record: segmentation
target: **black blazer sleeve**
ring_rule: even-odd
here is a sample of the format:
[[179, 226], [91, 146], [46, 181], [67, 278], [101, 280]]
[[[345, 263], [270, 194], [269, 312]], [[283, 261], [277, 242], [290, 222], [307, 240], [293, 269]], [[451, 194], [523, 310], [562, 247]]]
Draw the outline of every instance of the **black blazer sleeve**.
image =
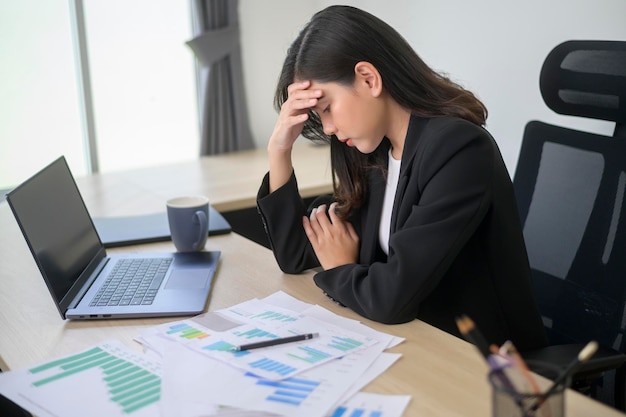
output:
[[308, 209], [299, 194], [295, 173], [292, 173], [290, 180], [284, 185], [273, 193], [269, 194], [269, 173], [267, 173], [263, 180], [257, 196], [257, 207], [260, 214], [273, 252], [279, 266], [283, 272], [294, 274], [300, 273], [304, 270], [320, 266], [319, 262], [305, 233], [302, 223], [302, 217], [310, 214], [311, 208], [324, 204], [330, 204], [332, 196], [322, 196], [316, 199]]

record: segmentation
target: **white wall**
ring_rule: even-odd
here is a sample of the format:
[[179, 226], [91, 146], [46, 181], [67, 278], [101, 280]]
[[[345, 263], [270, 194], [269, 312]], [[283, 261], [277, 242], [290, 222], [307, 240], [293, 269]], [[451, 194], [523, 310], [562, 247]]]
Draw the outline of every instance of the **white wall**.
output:
[[288, 48], [303, 26], [319, 8], [314, 0], [239, 0], [239, 14], [242, 43], [242, 58], [244, 69], [244, 79], [250, 124], [253, 137], [258, 147], [265, 147], [271, 134], [277, 114], [273, 106], [274, 93], [282, 65]]
[[[545, 106], [539, 92], [538, 77], [543, 60], [552, 48], [563, 41], [574, 39], [626, 40], [626, 0], [528, 0], [511, 2], [504, 0], [454, 0], [438, 1], [384, 0], [347, 1], [343, 3], [353, 5], [373, 13], [393, 26], [408, 40], [422, 58], [433, 68], [445, 73], [480, 97], [489, 109], [488, 128], [498, 143], [510, 172], [514, 171], [524, 126], [528, 120], [536, 119], [605, 134], [612, 134], [612, 124], [556, 115]], [[265, 147], [277, 117], [272, 104], [274, 90], [286, 50], [301, 28], [314, 12], [334, 2], [320, 0], [240, 0], [240, 19], [242, 31], [244, 73], [251, 126], [258, 147]]]

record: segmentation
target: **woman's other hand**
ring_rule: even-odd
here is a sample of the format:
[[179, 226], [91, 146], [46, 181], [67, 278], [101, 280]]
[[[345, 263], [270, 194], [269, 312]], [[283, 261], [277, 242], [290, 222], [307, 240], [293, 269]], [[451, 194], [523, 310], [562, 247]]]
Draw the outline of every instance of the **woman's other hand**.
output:
[[351, 223], [340, 219], [334, 212], [334, 207], [336, 203], [332, 203], [327, 213], [326, 205], [322, 205], [312, 211], [309, 218], [303, 216], [303, 227], [310, 242], [322, 267], [326, 270], [339, 266], [347, 264], [356, 263], [358, 258], [359, 242], [359, 237]]

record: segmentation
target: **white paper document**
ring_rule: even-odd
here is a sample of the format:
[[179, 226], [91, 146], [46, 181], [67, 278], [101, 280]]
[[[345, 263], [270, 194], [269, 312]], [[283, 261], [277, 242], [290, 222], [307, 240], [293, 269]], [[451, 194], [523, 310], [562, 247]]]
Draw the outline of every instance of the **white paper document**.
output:
[[161, 396], [161, 369], [160, 365], [146, 359], [142, 354], [131, 351], [117, 341], [108, 341], [83, 351], [25, 369], [0, 373], [0, 392], [11, 400], [39, 417], [55, 416], [72, 417], [97, 416], [112, 416], [152, 417], [159, 415], [159, 404]]
[[[218, 360], [207, 359], [197, 352], [186, 349], [180, 345], [167, 342], [163, 352], [164, 373], [163, 396], [164, 417], [198, 417], [197, 410], [205, 410], [218, 404], [250, 410], [262, 411], [283, 416], [316, 417], [323, 417], [339, 403], [344, 394], [363, 375], [365, 370], [374, 363], [380, 352], [373, 350], [364, 350], [301, 373], [296, 376], [277, 381], [262, 378], [228, 365]], [[378, 372], [383, 372], [391, 363], [386, 363], [387, 367], [380, 368]]]
[[[198, 353], [221, 361], [262, 378], [279, 380], [291, 377], [322, 364], [379, 343], [376, 338], [356, 332], [309, 315], [298, 313], [271, 305], [259, 300], [254, 299], [229, 308], [172, 323], [167, 323], [145, 331], [139, 340], [158, 350], [159, 338], [177, 342]], [[249, 343], [308, 333], [314, 333], [319, 336], [308, 340], [252, 350], [234, 351], [235, 347]], [[220, 329], [228, 329], [219, 331], [207, 326], [219, 321], [216, 316], [221, 316]], [[389, 338], [385, 338], [382, 348], [386, 347]]]
[[[357, 321], [341, 317], [319, 306], [307, 304], [279, 291], [263, 300], [254, 299], [220, 310], [148, 328], [135, 338], [144, 348], [144, 353], [132, 351], [118, 341], [106, 341], [82, 351], [24, 369], [0, 373], [0, 393], [39, 417], [109, 416], [152, 417], [251, 417], [293, 416], [304, 417], [400, 417], [410, 400], [410, 396], [393, 396], [359, 392], [401, 358], [401, 354], [384, 352], [388, 348], [401, 343], [403, 339], [372, 329]], [[249, 350], [231, 350], [234, 346], [304, 333], [318, 333], [314, 339]]]
[[[223, 411], [215, 406], [226, 406], [284, 416], [324, 417], [387, 369], [399, 358], [399, 354], [382, 354], [385, 348], [399, 344], [403, 339], [374, 330], [355, 320], [346, 319], [318, 306], [309, 305], [282, 293], [277, 293], [263, 300], [254, 299], [228, 308], [148, 329], [138, 339], [145, 346], [161, 355], [164, 375], [163, 404], [164, 416], [181, 417], [198, 417], [198, 410], [216, 409], [216, 415]], [[246, 356], [229, 350], [238, 343], [243, 343], [240, 337], [264, 340], [279, 335], [313, 331], [321, 333], [318, 339], [250, 351]], [[273, 361], [280, 371], [284, 365], [294, 370], [279, 376], [249, 365], [264, 359]], [[337, 341], [342, 348], [337, 351], [330, 350]], [[316, 352], [310, 356], [304, 356], [302, 352]], [[185, 412], [180, 404], [189, 405]]]

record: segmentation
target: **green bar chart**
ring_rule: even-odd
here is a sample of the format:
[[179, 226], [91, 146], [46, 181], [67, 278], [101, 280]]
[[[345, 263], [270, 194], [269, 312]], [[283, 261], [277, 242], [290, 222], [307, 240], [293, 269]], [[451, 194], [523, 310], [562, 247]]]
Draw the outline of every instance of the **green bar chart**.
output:
[[269, 321], [293, 322], [297, 320], [297, 317], [291, 315], [273, 311], [264, 311], [264, 312], [251, 316], [251, 319]]
[[50, 361], [21, 371], [21, 375], [13, 383], [12, 390], [18, 397], [25, 398], [31, 404], [38, 404], [54, 415], [72, 416], [87, 415], [134, 416], [154, 415], [161, 397], [161, 382], [160, 367], [142, 356], [114, 343], [104, 343], [78, 353]]

